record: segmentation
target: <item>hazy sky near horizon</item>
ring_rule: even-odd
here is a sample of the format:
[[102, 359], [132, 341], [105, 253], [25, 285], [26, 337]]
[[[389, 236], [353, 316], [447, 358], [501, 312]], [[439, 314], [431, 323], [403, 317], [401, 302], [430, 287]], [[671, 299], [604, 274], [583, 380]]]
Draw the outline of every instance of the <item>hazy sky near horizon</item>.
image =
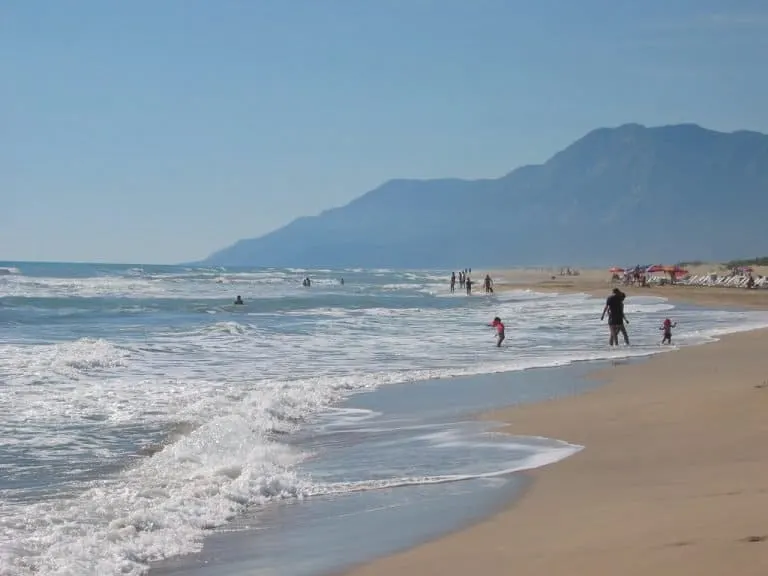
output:
[[650, 125], [689, 122], [724, 131], [747, 129], [768, 132], [768, 74], [768, 3], [763, 0], [471, 0], [179, 0], [119, 2], [92, 0], [11, 0], [0, 8], [0, 260], [46, 260], [169, 263], [198, 259], [241, 238], [259, 236], [298, 217], [343, 204], [393, 177], [497, 177], [523, 164], [540, 163], [593, 128], [634, 122]]

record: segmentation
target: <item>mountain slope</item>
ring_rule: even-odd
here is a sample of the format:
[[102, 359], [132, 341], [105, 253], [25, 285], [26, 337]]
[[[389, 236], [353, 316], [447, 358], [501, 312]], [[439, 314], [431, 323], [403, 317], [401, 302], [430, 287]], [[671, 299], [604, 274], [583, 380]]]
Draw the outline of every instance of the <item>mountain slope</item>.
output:
[[393, 180], [343, 206], [313, 217], [301, 218], [280, 229], [259, 238], [243, 240], [210, 256], [204, 263], [215, 265], [366, 267], [475, 267], [560, 263], [601, 264], [692, 259], [723, 259], [768, 252], [768, 238], [763, 215], [768, 213], [768, 136], [752, 132], [719, 133], [692, 124], [651, 128], [630, 124], [615, 128], [594, 130], [541, 165], [520, 167], [502, 178], [472, 181], [453, 179], [427, 180]]

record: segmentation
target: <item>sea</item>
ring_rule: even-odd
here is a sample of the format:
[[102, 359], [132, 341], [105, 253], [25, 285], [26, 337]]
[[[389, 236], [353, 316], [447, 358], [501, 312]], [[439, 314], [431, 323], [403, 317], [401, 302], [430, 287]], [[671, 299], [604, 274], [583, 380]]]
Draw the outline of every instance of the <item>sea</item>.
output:
[[[492, 295], [448, 291], [449, 270], [323, 270], [0, 262], [0, 575], [278, 574], [315, 576], [407, 546], [489, 512], [520, 486], [518, 472], [556, 462], [584, 448], [561, 438], [512, 437], [475, 417], [479, 411], [575, 391], [590, 384], [578, 376], [600, 363], [626, 361], [710, 341], [724, 334], [768, 326], [765, 313], [677, 306], [657, 297], [629, 297], [626, 303], [632, 346], [609, 348], [606, 326], [599, 321], [604, 300], [581, 294], [543, 294], [510, 285]], [[672, 347], [661, 347], [659, 326], [666, 316], [678, 322]], [[498, 349], [489, 322], [497, 315], [506, 323], [506, 342]], [[356, 536], [368, 544], [347, 545]]]

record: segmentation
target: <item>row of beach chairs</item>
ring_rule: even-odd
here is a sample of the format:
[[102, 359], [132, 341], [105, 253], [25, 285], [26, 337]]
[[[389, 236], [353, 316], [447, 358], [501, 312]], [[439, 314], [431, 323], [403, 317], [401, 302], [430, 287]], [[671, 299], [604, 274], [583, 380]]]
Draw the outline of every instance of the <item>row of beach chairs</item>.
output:
[[[706, 275], [698, 275], [685, 277], [677, 280], [677, 284], [696, 286], [720, 287], [735, 288], [748, 288], [749, 276], [739, 275], [726, 275], [722, 276], [715, 274], [708, 274]], [[761, 288], [768, 289], [768, 276], [758, 276], [754, 278], [754, 288]]]

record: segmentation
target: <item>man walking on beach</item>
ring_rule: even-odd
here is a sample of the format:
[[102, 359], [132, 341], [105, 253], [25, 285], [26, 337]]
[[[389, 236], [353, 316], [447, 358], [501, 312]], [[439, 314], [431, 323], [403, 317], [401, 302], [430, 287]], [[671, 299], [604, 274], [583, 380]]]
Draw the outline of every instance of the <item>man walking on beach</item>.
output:
[[606, 303], [601, 316], [601, 322], [605, 317], [606, 313], [608, 314], [609, 334], [610, 332], [609, 346], [618, 346], [618, 334], [622, 332], [626, 344], [629, 345], [628, 335], [624, 326], [628, 321], [624, 315], [624, 298], [627, 296], [617, 288], [614, 288], [612, 295], [607, 298]]

